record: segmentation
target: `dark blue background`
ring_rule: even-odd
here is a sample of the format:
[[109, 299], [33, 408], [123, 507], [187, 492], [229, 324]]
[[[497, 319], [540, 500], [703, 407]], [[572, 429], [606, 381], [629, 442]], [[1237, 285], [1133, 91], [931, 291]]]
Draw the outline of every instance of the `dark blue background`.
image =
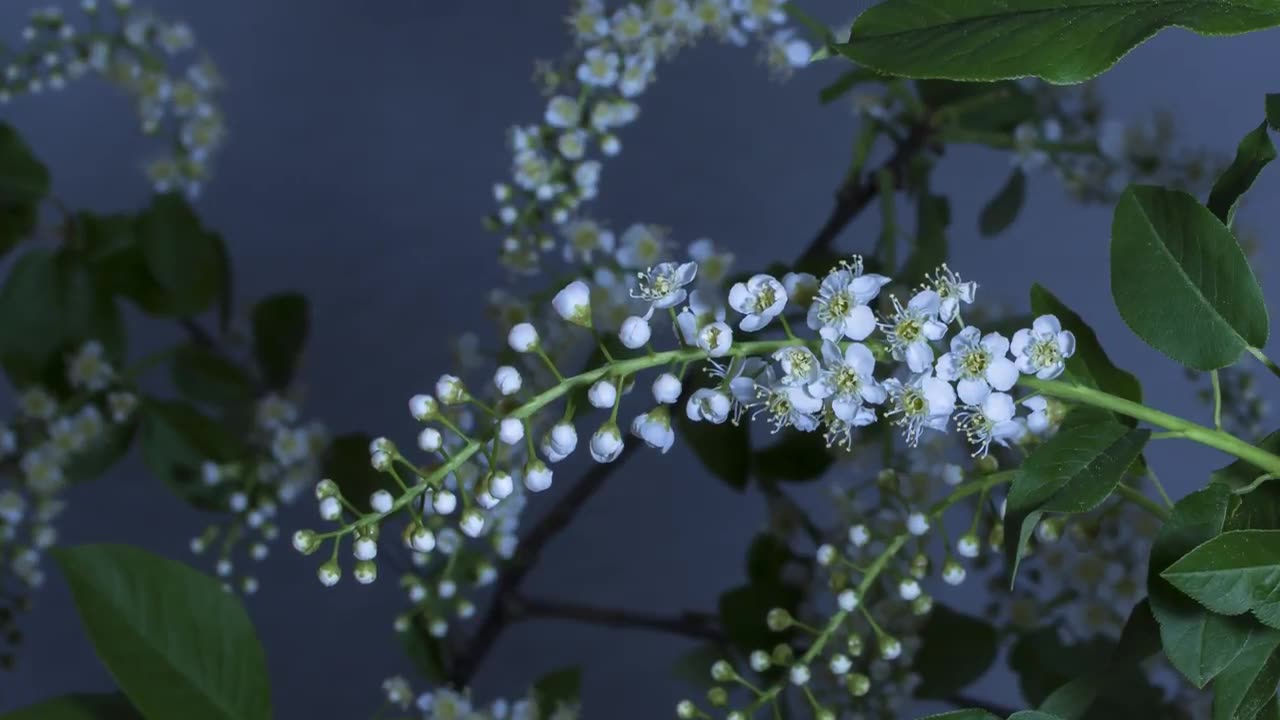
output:
[[[199, 209], [232, 248], [241, 302], [278, 289], [304, 290], [312, 299], [314, 329], [303, 377], [311, 389], [306, 408], [336, 431], [363, 430], [409, 439], [405, 399], [430, 385], [448, 360], [445, 338], [474, 328], [491, 341], [483, 314], [484, 291], [504, 279], [495, 261], [496, 238], [480, 231], [479, 218], [492, 209], [489, 187], [507, 174], [506, 127], [540, 118], [543, 103], [530, 81], [533, 58], [556, 57], [569, 46], [561, 19], [569, 3], [528, 0], [157, 0], [151, 5], [165, 16], [186, 18], [227, 79], [224, 105], [232, 133]], [[846, 65], [836, 61], [802, 72], [785, 86], [770, 82], [751, 51], [707, 43], [660, 68], [660, 80], [642, 99], [642, 121], [623, 132], [623, 155], [608, 165], [595, 213], [619, 226], [639, 220], [671, 226], [680, 242], [705, 235], [734, 250], [743, 269], [794, 256], [825, 217], [848, 157], [855, 121], [846, 105], [818, 107], [815, 93]], [[760, 498], [733, 494], [708, 478], [678, 444], [669, 456], [645, 455], [615, 477], [573, 527], [551, 546], [529, 586], [540, 594], [655, 610], [712, 607], [719, 591], [740, 578], [742, 549], [764, 518]], [[1111, 304], [1106, 273], [1109, 208], [1075, 206], [1050, 176], [1033, 177], [1026, 212], [1005, 236], [984, 240], [975, 232], [978, 207], [1000, 187], [1009, 169], [1006, 155], [955, 147], [943, 162], [935, 187], [953, 198], [952, 266], [983, 284], [980, 297], [1022, 308], [1031, 282], [1044, 282], [1092, 323], [1117, 362], [1141, 375], [1153, 403], [1172, 412], [1205, 416], [1178, 368], [1128, 333]], [[362, 718], [378, 705], [381, 679], [409, 669], [389, 625], [403, 601], [393, 581], [321, 591], [310, 559], [300, 559], [282, 543], [261, 570], [262, 592], [248, 603], [268, 654], [279, 718]], [[1173, 30], [1136, 51], [1101, 81], [1113, 117], [1133, 120], [1156, 106], [1174, 111], [1186, 142], [1227, 153], [1261, 118], [1263, 92], [1279, 91], [1277, 33], [1212, 40]], [[666, 669], [687, 644], [676, 638], [537, 621], [507, 631], [477, 681], [478, 697], [518, 693], [539, 673], [579, 660], [587, 665], [585, 700], [588, 717], [667, 718], [681, 691]], [[138, 167], [149, 146], [138, 137], [129, 101], [104, 83], [89, 79], [61, 94], [23, 99], [3, 109], [53, 169], [56, 190], [70, 205], [105, 211], [139, 207], [149, 195]], [[122, 540], [180, 558], [204, 519], [175, 500], [131, 458], [108, 477], [74, 491], [60, 526], [64, 543]], [[55, 571], [27, 621], [27, 639], [17, 671], [0, 677], [0, 712], [67, 691], [110, 688]], [[1161, 446], [1153, 461], [1176, 495], [1202, 482], [1219, 458], [1208, 452]], [[1280, 173], [1268, 172], [1252, 193], [1242, 222], [1259, 230], [1275, 226]], [[138, 324], [133, 348], [139, 354], [177, 338], [176, 329]], [[878, 228], [873, 212], [842, 235], [845, 250], [868, 249]], [[1264, 231], [1257, 272], [1274, 299], [1278, 264]], [[802, 2], [824, 21], [847, 21], [855, 10], [848, 3]], [[10, 0], [0, 11], [6, 38], [18, 38], [26, 3]], [[1017, 702], [1006, 677], [992, 677], [978, 689], [993, 699]], [[292, 511], [297, 523], [313, 524], [313, 507], [306, 501]], [[976, 607], [972, 589], [947, 601]], [[552, 503], [541, 497], [531, 507], [535, 515]]]

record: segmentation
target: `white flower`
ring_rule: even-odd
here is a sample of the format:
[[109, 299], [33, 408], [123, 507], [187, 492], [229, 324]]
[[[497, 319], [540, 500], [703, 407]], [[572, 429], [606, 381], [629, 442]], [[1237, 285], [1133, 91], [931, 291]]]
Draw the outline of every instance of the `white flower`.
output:
[[341, 505], [339, 500], [335, 497], [330, 496], [322, 499], [319, 505], [319, 509], [322, 519], [330, 521], [335, 521], [339, 519], [341, 515]]
[[810, 304], [807, 319], [808, 327], [819, 332], [823, 339], [835, 341], [844, 338], [860, 341], [869, 336], [876, 328], [875, 315], [867, 304], [878, 296], [881, 287], [890, 281], [887, 277], [874, 274], [863, 275], [861, 258], [855, 256], [854, 261], [830, 272], [819, 285], [817, 295]]
[[991, 388], [1001, 392], [1009, 390], [1017, 381], [1018, 371], [1014, 363], [1007, 356], [1010, 342], [998, 333], [988, 333], [984, 337], [976, 326], [966, 326], [950, 340], [951, 351], [938, 358], [936, 365], [936, 373], [939, 378], [951, 382], [958, 381], [957, 390], [962, 402], [972, 405], [980, 404]]
[[520, 442], [524, 437], [524, 425], [522, 421], [516, 418], [507, 417], [501, 420], [499, 426], [498, 437], [505, 444], [514, 446]]
[[673, 307], [684, 301], [689, 294], [684, 288], [696, 278], [698, 263], [692, 262], [678, 264], [665, 261], [638, 274], [639, 288], [631, 291], [631, 296], [651, 304], [653, 308], [662, 309]]
[[552, 485], [553, 473], [546, 465], [537, 459], [533, 459], [526, 464], [523, 479], [524, 484], [527, 489], [532, 492], [541, 492], [547, 489]]
[[864, 404], [877, 405], [883, 403], [887, 396], [885, 389], [873, 376], [875, 360], [871, 351], [862, 343], [852, 343], [842, 351], [834, 341], [824, 341], [822, 349], [823, 360], [827, 368], [809, 388], [814, 397], [830, 399], [832, 411], [837, 418], [858, 428], [874, 421], [876, 414]]
[[648, 343], [651, 337], [651, 329], [649, 323], [644, 317], [636, 316], [629, 316], [622, 323], [618, 335], [622, 344], [629, 349], [639, 349]]
[[460, 530], [469, 537], [474, 538], [480, 535], [484, 527], [485, 522], [484, 517], [479, 511], [473, 509], [464, 511], [459, 522]]
[[605, 88], [613, 85], [618, 79], [618, 72], [619, 58], [617, 54], [609, 51], [603, 47], [594, 47], [588, 49], [584, 54], [584, 59], [577, 69], [577, 79], [585, 85]]
[[1043, 435], [1050, 429], [1051, 423], [1048, 402], [1043, 396], [1036, 395], [1022, 400], [1020, 403], [1031, 410], [1026, 420], [1028, 430], [1037, 435]]
[[550, 462], [555, 463], [567, 457], [576, 449], [578, 438], [575, 428], [568, 421], [562, 420], [552, 427], [542, 441], [541, 450]]
[[358, 560], [371, 560], [375, 558], [377, 554], [377, 543], [375, 539], [367, 537], [358, 537], [353, 544], [353, 555]]
[[909, 578], [905, 578], [899, 582], [898, 590], [900, 597], [904, 600], [909, 602], [914, 600], [921, 595], [921, 588], [916, 580]]
[[734, 12], [740, 15], [743, 28], [749, 31], [757, 30], [768, 24], [782, 24], [786, 19], [784, 8], [784, 0], [731, 0], [730, 5]]
[[656, 265], [664, 253], [664, 232], [658, 226], [637, 223], [630, 226], [622, 233], [616, 258], [620, 266], [627, 269], [638, 270]]
[[567, 129], [577, 127], [581, 118], [581, 107], [576, 99], [565, 96], [554, 96], [548, 103], [545, 115], [545, 121], [549, 126], [562, 129]]
[[589, 42], [601, 39], [609, 33], [609, 24], [604, 15], [603, 4], [598, 0], [580, 0], [575, 11], [568, 18], [569, 24], [578, 42]]
[[606, 253], [612, 253], [615, 245], [615, 239], [613, 233], [592, 220], [581, 219], [565, 225], [563, 232], [566, 242], [564, 250], [564, 257], [567, 263], [576, 259], [586, 263], [591, 263], [594, 251], [600, 251]]
[[923, 514], [919, 512], [913, 512], [908, 515], [906, 526], [909, 532], [914, 536], [921, 536], [928, 532], [930, 525], [927, 517]]
[[1021, 329], [1015, 333], [1011, 345], [1017, 369], [1024, 374], [1035, 374], [1039, 379], [1048, 380], [1058, 377], [1065, 370], [1065, 361], [1075, 353], [1075, 339], [1071, 331], [1063, 331], [1057, 318], [1052, 315], [1043, 315], [1035, 319], [1031, 329]]
[[1011, 441], [1017, 441], [1025, 430], [1022, 425], [1014, 419], [1015, 405], [1012, 397], [1005, 393], [987, 391], [978, 403], [970, 403], [957, 416], [958, 425], [970, 442], [978, 448], [973, 455], [986, 455], [992, 442], [1005, 446]]
[[590, 452], [594, 460], [601, 463], [611, 463], [620, 455], [624, 445], [621, 434], [616, 424], [609, 422], [600, 427], [593, 435], [590, 442]]
[[912, 446], [916, 444], [924, 427], [944, 432], [955, 405], [956, 398], [954, 388], [948, 383], [935, 377], [929, 371], [914, 376], [904, 383], [897, 379], [886, 380], [884, 386], [888, 393], [892, 408], [886, 413], [887, 417], [898, 416], [893, 422], [897, 425], [902, 426], [907, 443]]
[[667, 404], [673, 404], [677, 402], [682, 391], [682, 382], [673, 374], [668, 372], [658, 376], [653, 383], [652, 390], [655, 399], [658, 403]]
[[[435, 512], [442, 515], [447, 515], [453, 512], [457, 505], [457, 497], [453, 493], [446, 489], [441, 489], [433, 492], [432, 505]], [[441, 537], [445, 537], [443, 533]]]
[[391, 510], [394, 500], [390, 493], [385, 490], [377, 490], [370, 496], [370, 506], [376, 513], [385, 514]]
[[686, 405], [686, 416], [693, 421], [706, 421], [715, 424], [722, 424], [728, 418], [732, 405], [730, 398], [718, 389], [702, 388], [693, 393]]
[[788, 298], [786, 289], [774, 277], [764, 274], [756, 274], [745, 283], [736, 283], [730, 290], [728, 298], [729, 304], [733, 309], [745, 315], [738, 327], [745, 332], [754, 332], [766, 326], [775, 317], [782, 313]]
[[789, 272], [782, 279], [782, 283], [787, 292], [789, 301], [803, 308], [809, 308], [819, 291], [819, 282], [813, 274]]
[[[410, 532], [409, 539], [409, 544], [412, 549], [421, 553], [427, 553], [432, 551], [436, 545], [436, 539], [434, 533], [428, 528], [418, 525]], [[422, 586], [415, 585], [414, 587], [420, 589]]]
[[845, 589], [838, 594], [837, 599], [838, 604], [842, 611], [848, 613], [856, 609], [859, 603], [859, 599], [857, 593], [852, 589]]
[[109, 362], [104, 356], [105, 352], [102, 344], [96, 341], [88, 341], [82, 345], [76, 354], [68, 362], [68, 377], [72, 387], [85, 389], [96, 392], [105, 388], [110, 382], [114, 376], [114, 371]]
[[488, 493], [498, 500], [509, 498], [514, 491], [514, 478], [508, 473], [499, 470], [493, 472], [487, 479]]
[[957, 543], [957, 553], [963, 557], [970, 558], [976, 558], [980, 551], [980, 543], [976, 535], [969, 533], [960, 538]]
[[718, 251], [712, 241], [707, 238], [701, 238], [689, 244], [687, 251], [690, 258], [699, 264], [699, 280], [706, 286], [719, 286], [726, 276], [734, 261], [733, 253], [726, 251]]
[[409, 403], [411, 414], [414, 418], [420, 421], [425, 421], [435, 416], [438, 409], [437, 404], [434, 398], [428, 395], [422, 394], [411, 396]]
[[832, 673], [837, 676], [842, 676], [850, 672], [852, 665], [852, 660], [847, 656], [840, 653], [833, 654], [829, 661], [829, 668]]
[[[586, 153], [589, 135], [586, 130], [576, 129], [562, 133], [557, 142], [557, 148], [564, 157], [571, 160], [580, 160]], [[558, 224], [568, 218], [566, 212], [563, 219], [555, 220]], [[559, 208], [558, 212], [565, 212], [563, 208]]]
[[856, 547], [864, 547], [870, 540], [870, 533], [866, 525], [862, 524], [858, 524], [851, 527], [848, 532], [849, 541]]
[[522, 353], [529, 352], [537, 348], [539, 340], [538, 334], [535, 328], [529, 323], [520, 323], [512, 327], [508, 334], [508, 344], [514, 351]]
[[716, 321], [724, 321], [725, 317], [724, 307], [707, 300], [707, 294], [695, 289], [689, 295], [689, 304], [680, 312], [675, 321], [674, 331], [685, 345], [697, 345], [698, 331], [706, 324]]
[[446, 405], [451, 405], [461, 403], [467, 399], [467, 393], [465, 387], [462, 382], [458, 377], [444, 373], [438, 380], [436, 386], [436, 395], [439, 399], [439, 402]]
[[736, 398], [745, 405], [758, 408], [752, 418], [762, 413], [767, 414], [774, 433], [789, 425], [803, 432], [813, 431], [819, 424], [816, 415], [823, 409], [823, 401], [810, 395], [804, 388], [782, 384], [774, 380], [772, 368], [766, 367], [762, 375], [748, 384], [735, 381], [730, 384]]
[[880, 325], [886, 334], [894, 359], [905, 360], [910, 370], [916, 374], [928, 371], [934, 360], [934, 351], [929, 342], [939, 340], [946, 334], [947, 325], [937, 319], [941, 301], [937, 292], [932, 290], [922, 290], [912, 297], [907, 306], [903, 307], [895, 297], [893, 303], [895, 310], [890, 322]]
[[944, 322], [950, 324], [958, 318], [961, 304], [971, 304], [974, 300], [976, 294], [977, 284], [971, 281], [964, 281], [944, 263], [939, 269], [929, 280], [932, 287], [938, 294], [941, 300], [939, 311], [939, 318]]
[[417, 439], [418, 445], [424, 452], [435, 452], [439, 450], [443, 443], [443, 438], [440, 432], [434, 428], [429, 427], [423, 429], [419, 434]]
[[[780, 380], [783, 384], [809, 388], [821, 378], [823, 372], [821, 364], [816, 357], [806, 346], [794, 346], [779, 349], [773, 353], [772, 358], [780, 364], [784, 373]], [[815, 393], [815, 397], [821, 397]]]
[[649, 448], [659, 449], [664, 455], [670, 448], [674, 441], [674, 433], [671, 427], [669, 412], [666, 407], [661, 406], [649, 412], [637, 416], [633, 421], [631, 428], [633, 434], [643, 440]]
[[512, 396], [522, 388], [522, 378], [518, 370], [511, 366], [499, 366], [495, 372], [494, 379], [494, 383], [496, 387], [503, 396]]
[[791, 683], [797, 686], [802, 686], [807, 684], [810, 679], [810, 672], [807, 666], [798, 663], [791, 666], [789, 673], [789, 679]]
[[614, 383], [606, 379], [602, 379], [593, 384], [588, 392], [588, 400], [591, 405], [599, 409], [608, 409], [613, 407], [618, 397], [618, 391]]
[[641, 95], [652, 80], [654, 75], [655, 61], [652, 55], [647, 52], [626, 57], [618, 86], [619, 91], [624, 97], [631, 98]]
[[590, 289], [586, 283], [580, 280], [575, 280], [558, 292], [553, 299], [553, 306], [558, 315], [566, 321], [588, 328], [592, 327], [590, 295]]
[[733, 339], [732, 329], [725, 323], [721, 321], [715, 321], [701, 328], [698, 332], [696, 343], [698, 347], [707, 352], [710, 357], [722, 357], [730, 351]]

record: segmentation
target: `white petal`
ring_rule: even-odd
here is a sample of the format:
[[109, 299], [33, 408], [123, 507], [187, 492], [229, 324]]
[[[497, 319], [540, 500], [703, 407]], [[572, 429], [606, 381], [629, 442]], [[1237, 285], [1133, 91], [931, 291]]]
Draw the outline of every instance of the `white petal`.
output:
[[1031, 329], [1038, 335], [1054, 335], [1061, 331], [1061, 327], [1057, 318], [1052, 315], [1043, 315], [1036, 318]]
[[978, 379], [964, 379], [959, 382], [957, 387], [960, 400], [967, 405], [979, 406], [990, 396], [990, 387], [984, 380]]
[[1014, 363], [1005, 357], [999, 355], [988, 367], [985, 374], [986, 379], [996, 390], [1007, 391], [1016, 383], [1018, 376], [1018, 371]]
[[906, 360], [909, 368], [912, 372], [921, 373], [929, 370], [934, 358], [934, 354], [932, 349], [928, 344], [921, 342], [917, 342], [909, 345], [906, 349]]
[[989, 351], [993, 356], [999, 358], [1004, 356], [1008, 353], [1010, 346], [1010, 342], [1004, 336], [997, 332], [992, 332], [983, 337], [981, 341], [982, 347]]
[[1020, 357], [1024, 355], [1031, 340], [1031, 332], [1026, 329], [1021, 329], [1016, 331], [1012, 339], [1010, 349], [1014, 355]]
[[937, 376], [942, 379], [948, 381], [954, 381], [960, 376], [955, 361], [955, 354], [950, 352], [944, 354], [937, 359], [935, 371]]
[[982, 412], [986, 418], [996, 423], [1007, 421], [1011, 419], [1015, 412], [1015, 406], [1012, 397], [1005, 393], [995, 392], [988, 395], [982, 403]]
[[860, 394], [865, 402], [872, 404], [879, 404], [885, 401], [887, 397], [887, 393], [884, 387], [878, 383], [870, 382], [864, 382], [859, 389]]
[[1069, 331], [1063, 331], [1057, 335], [1056, 339], [1058, 348], [1064, 357], [1069, 357], [1074, 354], [1076, 343], [1074, 335]]
[[753, 314], [749, 314], [742, 319], [739, 325], [740, 329], [746, 332], [754, 332], [759, 330], [768, 325], [771, 318], [763, 315]]
[[863, 304], [854, 308], [845, 319], [843, 331], [845, 336], [852, 340], [859, 341], [866, 339], [877, 327], [874, 314], [870, 308]]
[[736, 283], [731, 288], [729, 292], [728, 299], [729, 305], [735, 310], [741, 313], [746, 313], [750, 311], [750, 307], [753, 299], [752, 294], [744, 283]]
[[874, 371], [875, 361], [873, 353], [864, 345], [860, 343], [852, 343], [846, 349], [844, 355], [844, 362], [862, 377], [870, 378]]
[[926, 320], [922, 328], [922, 333], [928, 340], [933, 341], [941, 340], [945, 335], [947, 331], [947, 325], [939, 320]]
[[926, 315], [933, 316], [937, 315], [941, 300], [937, 292], [933, 290], [922, 290], [912, 297], [908, 304], [909, 309], [925, 313]]

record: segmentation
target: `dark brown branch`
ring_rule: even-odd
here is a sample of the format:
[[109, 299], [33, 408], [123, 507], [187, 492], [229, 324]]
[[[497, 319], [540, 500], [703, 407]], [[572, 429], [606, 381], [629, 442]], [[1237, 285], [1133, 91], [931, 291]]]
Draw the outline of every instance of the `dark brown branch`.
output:
[[501, 574], [496, 584], [493, 600], [473, 636], [466, 641], [466, 646], [455, 651], [455, 659], [450, 679], [457, 688], [466, 686], [510, 618], [508, 601], [514, 597], [529, 572], [537, 562], [546, 544], [570, 523], [576, 513], [603, 485], [608, 476], [634, 454], [639, 446], [632, 442], [624, 448], [622, 455], [612, 463], [595, 465], [521, 540], [512, 561]]
[[714, 614], [688, 611], [673, 615], [665, 615], [620, 609], [577, 604], [569, 602], [525, 597], [509, 598], [507, 613], [513, 622], [539, 618], [555, 618], [618, 628], [639, 628], [722, 643], [727, 640]]

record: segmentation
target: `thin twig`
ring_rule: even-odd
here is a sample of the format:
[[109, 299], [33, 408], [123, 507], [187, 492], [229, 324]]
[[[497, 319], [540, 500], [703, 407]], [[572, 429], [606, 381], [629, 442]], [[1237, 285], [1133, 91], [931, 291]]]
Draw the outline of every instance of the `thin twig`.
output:
[[664, 615], [614, 608], [592, 606], [563, 601], [524, 597], [509, 599], [507, 612], [512, 622], [541, 618], [556, 618], [591, 624], [620, 628], [639, 628], [721, 643], [725, 642], [726, 638], [715, 615], [710, 613], [687, 611], [673, 615]]

